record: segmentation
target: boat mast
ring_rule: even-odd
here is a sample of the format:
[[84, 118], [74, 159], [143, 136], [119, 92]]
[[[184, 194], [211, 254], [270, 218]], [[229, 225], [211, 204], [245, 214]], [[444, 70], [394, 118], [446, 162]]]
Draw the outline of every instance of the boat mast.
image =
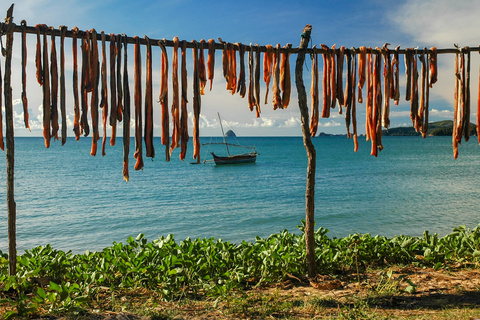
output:
[[218, 118], [219, 118], [219, 122], [221, 127], [223, 138], [226, 148], [228, 156], [230, 156], [230, 155], [229, 151], [228, 146], [224, 132], [222, 124], [222, 120], [221, 120], [219, 112], [217, 112]]

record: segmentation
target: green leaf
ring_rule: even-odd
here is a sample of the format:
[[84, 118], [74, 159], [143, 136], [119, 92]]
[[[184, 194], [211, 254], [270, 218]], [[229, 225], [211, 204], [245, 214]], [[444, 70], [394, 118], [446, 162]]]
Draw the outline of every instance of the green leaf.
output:
[[44, 299], [47, 297], [47, 296], [43, 288], [42, 287], [38, 287], [37, 290], [37, 295]]
[[62, 291], [61, 287], [57, 284], [51, 281], [50, 282], [50, 286], [49, 284], [50, 289], [54, 290], [58, 292], [61, 292]]

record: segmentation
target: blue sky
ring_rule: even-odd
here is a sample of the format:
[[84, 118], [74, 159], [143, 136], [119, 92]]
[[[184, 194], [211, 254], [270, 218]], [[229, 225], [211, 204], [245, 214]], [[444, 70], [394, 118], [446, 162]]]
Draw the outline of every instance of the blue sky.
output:
[[[171, 39], [176, 35], [181, 40], [196, 40], [222, 37], [223, 41], [271, 45], [292, 43], [295, 48], [299, 45], [301, 31], [306, 24], [312, 24], [312, 44], [321, 44], [351, 47], [365, 46], [380, 47], [386, 42], [391, 43], [391, 49], [401, 43], [402, 47], [425, 47], [452, 48], [454, 43], [464, 46], [477, 46], [478, 39], [480, 3], [476, 1], [420, 0], [393, 1], [210, 1], [171, 0], [167, 1], [67, 1], [21, 0], [15, 2], [14, 21], [19, 24], [24, 18], [30, 26], [41, 23], [53, 26], [66, 25], [70, 28], [77, 26], [82, 30], [95, 28], [99, 33], [102, 29], [107, 33], [125, 33], [130, 36]], [[201, 136], [219, 135], [220, 131], [216, 113], [220, 112], [238, 134], [246, 136], [301, 136], [300, 119], [295, 85], [293, 81], [291, 105], [287, 109], [273, 111], [271, 103], [262, 106], [262, 114], [258, 120], [248, 108], [247, 98], [227, 93], [221, 67], [221, 52], [217, 51], [214, 89], [202, 97]], [[41, 136], [42, 104], [41, 88], [35, 81], [34, 56], [35, 52], [35, 35], [29, 35], [27, 85], [32, 132], [24, 129], [21, 103], [20, 54], [20, 36], [16, 33], [13, 64], [14, 68], [13, 81], [16, 136]], [[430, 91], [430, 121], [452, 119], [454, 80], [453, 70], [454, 54], [439, 55], [439, 80]], [[409, 117], [409, 104], [404, 98], [403, 85], [400, 105], [391, 108], [391, 127], [411, 125]], [[337, 108], [329, 119], [321, 119], [318, 132], [345, 133], [344, 115], [338, 115]], [[153, 53], [154, 61], [155, 97], [159, 94], [160, 61], [160, 49], [156, 46]], [[472, 54], [472, 97], [476, 97], [478, 92], [478, 54]], [[71, 41], [66, 39], [66, 49], [67, 88], [71, 88]], [[73, 100], [71, 92], [67, 92], [67, 110], [69, 122], [68, 136], [72, 136]], [[360, 103], [357, 107], [360, 134], [365, 132], [365, 105]], [[155, 104], [155, 136], [160, 136], [160, 104]], [[304, 79], [308, 94], [310, 86], [310, 62], [308, 58], [304, 70]], [[290, 62], [293, 71], [296, 55], [291, 55]], [[190, 59], [187, 64], [190, 77], [192, 64]], [[133, 58], [133, 46], [129, 46], [130, 58]], [[192, 96], [192, 81], [189, 85], [189, 96]], [[472, 99], [472, 107], [476, 107], [476, 99]], [[402, 73], [400, 82], [405, 83], [405, 78]], [[9, 8], [4, 3], [4, 12]], [[260, 94], [266, 93], [263, 86]], [[129, 65], [133, 70], [133, 60]]]

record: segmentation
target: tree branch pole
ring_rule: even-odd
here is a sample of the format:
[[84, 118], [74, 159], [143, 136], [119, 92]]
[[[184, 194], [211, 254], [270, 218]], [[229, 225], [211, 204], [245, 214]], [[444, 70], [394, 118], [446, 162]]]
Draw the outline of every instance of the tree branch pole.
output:
[[14, 136], [13, 113], [12, 88], [11, 85], [11, 69], [13, 38], [13, 3], [7, 12], [7, 16], [5, 20], [6, 28], [6, 36], [5, 65], [4, 86], [5, 108], [6, 132], [6, 141], [7, 181], [7, 197], [8, 219], [9, 258], [9, 275], [16, 275], [16, 205], [14, 199]]
[[308, 275], [311, 279], [316, 276], [316, 262], [315, 251], [314, 228], [314, 202], [316, 159], [316, 152], [310, 136], [309, 123], [309, 116], [307, 102], [306, 92], [303, 80], [303, 66], [312, 28], [311, 24], [306, 26], [303, 31], [296, 62], [295, 72], [296, 86], [298, 94], [298, 104], [301, 115], [303, 139], [308, 158], [307, 178], [306, 199], [305, 239], [306, 245], [306, 252], [308, 268]]

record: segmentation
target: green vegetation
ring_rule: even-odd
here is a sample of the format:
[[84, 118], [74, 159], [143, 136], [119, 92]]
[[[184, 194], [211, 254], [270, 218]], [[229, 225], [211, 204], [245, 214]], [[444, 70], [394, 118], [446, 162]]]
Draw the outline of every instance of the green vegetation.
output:
[[[36, 247], [18, 257], [18, 277], [9, 277], [6, 256], [0, 252], [0, 313], [4, 311], [3, 319], [9, 319], [18, 316], [34, 316], [38, 314], [81, 314], [87, 310], [113, 310], [118, 302], [118, 296], [147, 289], [149, 302], [153, 306], [159, 301], [200, 301], [207, 299], [227, 302], [248, 290], [281, 282], [287, 279], [305, 279], [306, 270], [305, 245], [303, 234], [298, 235], [284, 231], [264, 239], [258, 238], [252, 243], [245, 241], [239, 244], [213, 239], [186, 239], [177, 243], [172, 235], [148, 242], [142, 234], [128, 238], [126, 244], [115, 243], [99, 252], [88, 252], [77, 254], [56, 250], [49, 245]], [[337, 275], [353, 271], [357, 272], [389, 266], [405, 266], [428, 267], [436, 269], [447, 268], [453, 265], [470, 267], [477, 266], [480, 258], [480, 226], [471, 230], [460, 225], [450, 234], [444, 237], [425, 232], [422, 237], [396, 236], [391, 238], [366, 234], [355, 234], [342, 238], [327, 238], [328, 229], [319, 228], [315, 234], [318, 273], [328, 275]], [[416, 285], [406, 278], [393, 280], [392, 273], [384, 272], [376, 290], [385, 294], [404, 283], [402, 292], [415, 293]], [[289, 301], [281, 308], [289, 308]], [[101, 299], [106, 295], [108, 303]], [[303, 226], [298, 226], [303, 233]]]
[[[434, 122], [429, 123], [429, 127], [427, 133], [428, 136], [451, 136], [453, 129], [453, 121], [449, 120], [442, 121]], [[383, 136], [418, 136], [422, 134], [415, 131], [415, 128], [411, 127], [398, 127], [396, 128], [391, 128], [387, 130], [383, 130]], [[470, 135], [472, 136], [476, 135], [476, 125], [470, 122]]]

